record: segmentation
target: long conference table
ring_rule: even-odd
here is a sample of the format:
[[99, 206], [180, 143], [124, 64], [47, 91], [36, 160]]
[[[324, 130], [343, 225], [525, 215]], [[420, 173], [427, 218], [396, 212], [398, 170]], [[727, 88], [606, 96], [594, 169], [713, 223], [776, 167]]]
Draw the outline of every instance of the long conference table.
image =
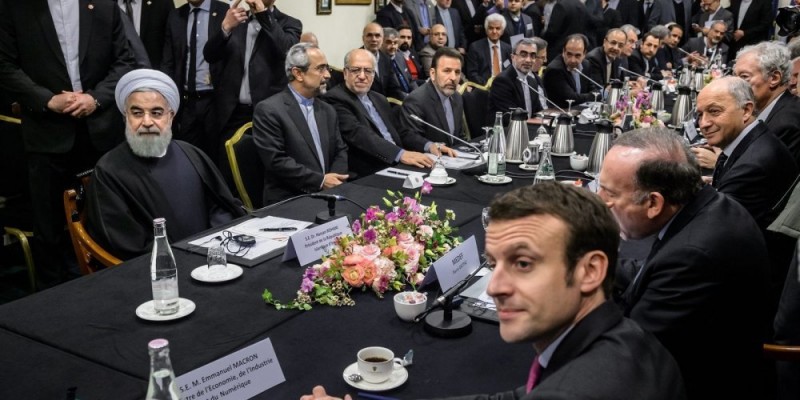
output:
[[[361, 348], [374, 345], [388, 347], [398, 356], [414, 349], [414, 364], [408, 368], [409, 381], [381, 395], [407, 399], [498, 392], [524, 384], [533, 354], [530, 344], [507, 344], [500, 339], [497, 324], [473, 319], [473, 332], [464, 338], [444, 339], [428, 335], [421, 325], [401, 321], [395, 313], [390, 291], [383, 300], [370, 293], [353, 293], [356, 306], [339, 308], [317, 305], [309, 312], [278, 310], [262, 301], [261, 294], [266, 287], [279, 299], [290, 300], [298, 289], [304, 269], [294, 262], [282, 262], [277, 257], [245, 270], [241, 278], [221, 284], [207, 284], [191, 279], [190, 270], [206, 263], [204, 256], [175, 248], [174, 253], [178, 264], [180, 296], [196, 302], [196, 310], [189, 316], [170, 322], [150, 322], [138, 318], [133, 311], [142, 303], [152, 299], [148, 254], [113, 267], [0, 306], [0, 399], [64, 399], [69, 387], [76, 387], [78, 399], [143, 399], [149, 374], [148, 341], [165, 337], [170, 343], [172, 364], [177, 377], [261, 340], [270, 338], [286, 381], [257, 395], [257, 399], [297, 399], [319, 383], [336, 395], [358, 392], [343, 380], [342, 373]], [[531, 177], [500, 186], [488, 186], [461, 172], [449, 171], [458, 183], [448, 187], [437, 187], [428, 195], [423, 195], [423, 204], [436, 200], [440, 210], [453, 209], [457, 217], [454, 223], [463, 239], [475, 235], [480, 251], [484, 242], [481, 211], [496, 194], [533, 183]], [[329, 190], [365, 205], [381, 205], [387, 188], [411, 194], [416, 190], [402, 189], [402, 180], [374, 175]], [[253, 214], [258, 217], [269, 215], [310, 221], [327, 206], [323, 200], [304, 198]], [[337, 209], [357, 217], [363, 211], [349, 202], [338, 202]], [[592, 137], [576, 135], [576, 148], [587, 150]], [[566, 168], [567, 158], [556, 158], [556, 168]], [[517, 167], [509, 164], [509, 171], [521, 172]]]

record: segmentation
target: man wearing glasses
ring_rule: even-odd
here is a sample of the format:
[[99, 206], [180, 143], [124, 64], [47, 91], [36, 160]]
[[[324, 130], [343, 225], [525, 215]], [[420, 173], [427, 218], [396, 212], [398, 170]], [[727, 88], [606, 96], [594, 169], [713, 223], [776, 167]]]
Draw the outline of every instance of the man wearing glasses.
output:
[[532, 74], [537, 52], [537, 47], [532, 39], [525, 38], [517, 42], [513, 50], [512, 59], [513, 68], [507, 68], [494, 79], [490, 92], [490, 105], [491, 115], [499, 111], [504, 113], [513, 109], [520, 108], [527, 111], [529, 117], [542, 110], [543, 106], [539, 100], [539, 94], [542, 89]]
[[344, 85], [340, 85], [328, 92], [322, 99], [334, 106], [339, 120], [339, 126], [342, 136], [348, 147], [349, 170], [352, 175], [364, 176], [398, 163], [423, 168], [433, 167], [433, 159], [422, 153], [427, 151], [437, 156], [443, 153], [450, 156], [455, 156], [454, 152], [447, 147], [433, 142], [401, 125], [398, 129], [394, 123], [390, 105], [384, 96], [370, 89], [375, 73], [377, 62], [371, 53], [362, 49], [355, 49], [347, 53], [344, 62]]
[[585, 74], [596, 82], [601, 84], [604, 88], [608, 87], [612, 79], [620, 79], [620, 58], [622, 51], [626, 44], [626, 34], [620, 29], [610, 29], [606, 34], [602, 46], [598, 46], [587, 54], [585, 63], [586, 67]]
[[284, 90], [257, 104], [253, 119], [253, 137], [265, 172], [263, 204], [270, 204], [303, 193], [311, 193], [337, 186], [347, 180], [347, 148], [340, 135], [336, 112], [332, 106], [315, 98], [325, 93], [330, 76], [330, 68], [323, 52], [316, 46], [310, 43], [299, 43], [291, 47], [287, 55], [285, 70], [289, 83]]
[[179, 91], [172, 79], [160, 71], [140, 69], [128, 73], [120, 79], [115, 91], [116, 105], [124, 116], [126, 142], [119, 145], [102, 157], [95, 167], [92, 181], [87, 190], [87, 228], [91, 236], [106, 250], [121, 259], [128, 259], [149, 252], [152, 246], [152, 220], [163, 216], [168, 222], [168, 238], [174, 242], [210, 228], [220, 226], [244, 214], [240, 201], [234, 198], [214, 164], [202, 151], [188, 143], [172, 139], [172, 123], [180, 104]]

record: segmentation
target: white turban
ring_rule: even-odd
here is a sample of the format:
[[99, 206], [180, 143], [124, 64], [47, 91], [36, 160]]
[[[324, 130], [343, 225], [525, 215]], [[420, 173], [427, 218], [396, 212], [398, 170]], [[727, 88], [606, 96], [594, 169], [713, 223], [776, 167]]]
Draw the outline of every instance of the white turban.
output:
[[161, 71], [149, 69], [137, 69], [127, 73], [119, 80], [115, 90], [115, 97], [116, 103], [121, 113], [125, 114], [125, 104], [129, 95], [135, 91], [143, 89], [150, 89], [159, 92], [166, 100], [173, 111], [177, 113], [180, 105], [180, 100], [178, 88], [172, 79]]

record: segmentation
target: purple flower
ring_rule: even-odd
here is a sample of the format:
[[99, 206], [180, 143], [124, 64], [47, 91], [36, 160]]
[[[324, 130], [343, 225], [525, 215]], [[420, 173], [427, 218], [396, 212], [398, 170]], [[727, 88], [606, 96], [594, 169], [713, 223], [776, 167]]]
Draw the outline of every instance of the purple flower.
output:
[[433, 188], [431, 184], [427, 181], [425, 181], [422, 186], [421, 191], [422, 194], [429, 194], [432, 190]]
[[365, 214], [365, 220], [366, 222], [370, 222], [376, 219], [377, 213], [377, 208], [373, 206], [373, 207], [368, 208]]
[[389, 233], [390, 237], [396, 237], [398, 234], [398, 230], [394, 227], [392, 227]]
[[309, 279], [303, 278], [301, 285], [301, 290], [305, 293], [309, 293], [313, 290], [314, 286], [314, 281]]
[[360, 232], [362, 227], [361, 226], [360, 220], [355, 220], [352, 225], [352, 230], [354, 234], [358, 235]]
[[369, 243], [373, 243], [377, 238], [377, 234], [375, 230], [371, 228], [367, 229], [364, 233], [364, 239]]
[[386, 214], [385, 218], [387, 222], [394, 222], [398, 220], [398, 214], [394, 212], [390, 212]]

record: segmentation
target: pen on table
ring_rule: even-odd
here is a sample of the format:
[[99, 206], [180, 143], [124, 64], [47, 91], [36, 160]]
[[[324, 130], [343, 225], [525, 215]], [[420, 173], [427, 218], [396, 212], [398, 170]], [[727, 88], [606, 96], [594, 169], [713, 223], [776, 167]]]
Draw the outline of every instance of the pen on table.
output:
[[261, 228], [260, 231], [269, 232], [284, 232], [295, 231], [298, 229], [295, 227], [269, 227], [265, 228]]
[[358, 392], [357, 395], [360, 398], [368, 399], [373, 400], [399, 400], [398, 398], [382, 396], [378, 395], [361, 392]]

